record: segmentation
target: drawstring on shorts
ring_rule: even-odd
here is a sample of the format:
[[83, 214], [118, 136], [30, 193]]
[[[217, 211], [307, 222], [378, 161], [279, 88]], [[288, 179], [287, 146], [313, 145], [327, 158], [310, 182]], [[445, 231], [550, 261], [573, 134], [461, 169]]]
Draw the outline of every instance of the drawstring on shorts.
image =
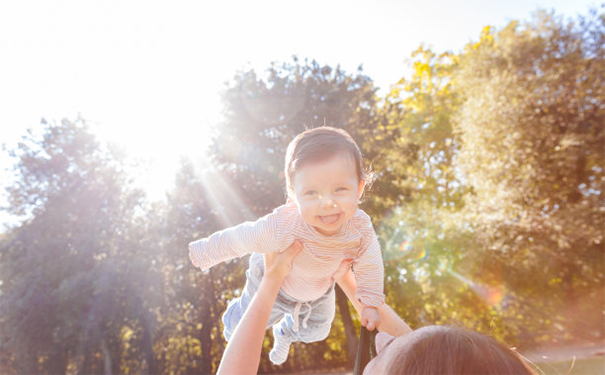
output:
[[[299, 317], [302, 304], [302, 302], [301, 301], [297, 301], [293, 313], [293, 327], [292, 327], [294, 332], [298, 332], [299, 330]], [[311, 315], [312, 310], [312, 306], [309, 302], [305, 302], [305, 305], [308, 307], [308, 311], [305, 316], [302, 323], [304, 329], [309, 328], [307, 323]]]

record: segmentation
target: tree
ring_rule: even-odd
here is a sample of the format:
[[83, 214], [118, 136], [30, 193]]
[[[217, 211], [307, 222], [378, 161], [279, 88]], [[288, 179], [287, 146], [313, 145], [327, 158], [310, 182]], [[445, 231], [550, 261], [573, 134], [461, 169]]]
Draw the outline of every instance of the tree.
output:
[[395, 205], [407, 204], [420, 198], [428, 201], [437, 208], [449, 208], [458, 207], [465, 191], [455, 169], [454, 159], [458, 148], [457, 140], [453, 133], [451, 118], [457, 108], [457, 95], [451, 84], [452, 75], [456, 67], [456, 56], [450, 53], [437, 54], [422, 46], [413, 52], [411, 62], [413, 73], [410, 79], [401, 78], [386, 96], [380, 112], [380, 121], [365, 142], [365, 148], [374, 150], [377, 155], [374, 165], [379, 173], [378, 183], [389, 188], [379, 190], [380, 200], [392, 196], [385, 208]]
[[[15, 171], [17, 179], [9, 189], [9, 212], [26, 216], [22, 224], [10, 230], [0, 244], [2, 263], [2, 347], [13, 353], [18, 372], [27, 373], [65, 373], [70, 362], [78, 371], [99, 372], [99, 367], [105, 367], [105, 372], [120, 372], [124, 329], [138, 330], [133, 348], [141, 347], [149, 371], [154, 371], [150, 347], [149, 292], [154, 290], [152, 262], [153, 257], [138, 231], [132, 229], [142, 223], [135, 213], [141, 206], [141, 193], [131, 188], [116, 153], [100, 146], [82, 118], [74, 121], [64, 120], [58, 125], [43, 121], [41, 139], [30, 133], [12, 154], [17, 160]], [[99, 350], [104, 358], [103, 365], [93, 358]]]
[[[569, 318], [579, 312], [588, 317], [581, 328], [585, 333], [598, 327], [601, 311], [588, 301], [602, 301], [603, 277], [603, 214], [599, 209], [603, 204], [603, 105], [602, 70], [603, 16], [592, 15], [574, 24], [564, 25], [552, 16], [542, 13], [533, 21], [522, 26], [515, 22], [499, 32], [486, 28], [479, 43], [472, 43], [460, 54], [436, 54], [422, 47], [412, 55], [413, 76], [397, 83], [386, 97], [378, 126], [367, 144], [382, 150], [378, 171], [386, 170], [399, 186], [376, 192], [377, 198], [395, 206], [386, 212], [377, 229], [385, 250], [387, 301], [413, 325], [437, 323], [456, 323], [487, 331], [510, 343], [542, 339], [534, 332], [546, 332], [546, 337], [565, 336], [551, 332], [555, 326], [576, 330]], [[398, 200], [391, 192], [405, 195]]]
[[202, 272], [191, 265], [188, 255], [187, 246], [189, 242], [208, 236], [220, 228], [222, 222], [220, 202], [216, 201], [206, 185], [213, 180], [212, 171], [208, 168], [200, 171], [188, 160], [183, 160], [179, 171], [176, 176], [174, 190], [167, 195], [167, 207], [162, 233], [165, 240], [162, 264], [162, 270], [165, 295], [160, 314], [162, 318], [156, 343], [164, 348], [157, 351], [162, 353], [163, 372], [194, 373], [210, 374], [217, 370], [223, 349], [223, 342], [220, 327], [221, 316], [235, 291], [243, 285], [243, 262], [232, 262], [215, 266], [207, 272]]
[[[603, 303], [604, 271], [603, 267], [605, 214], [603, 210], [605, 185], [603, 146], [605, 142], [604, 66], [605, 16], [592, 11], [590, 16], [565, 24], [561, 18], [545, 12], [538, 12], [533, 22], [525, 23], [512, 22], [500, 32], [486, 27], [479, 42], [468, 46], [461, 56], [455, 83], [462, 94], [461, 108], [457, 116], [456, 129], [462, 144], [459, 162], [474, 193], [468, 196], [463, 221], [471, 223], [482, 257], [491, 259], [485, 274], [504, 273], [507, 285], [518, 292], [525, 301], [536, 301], [522, 310], [522, 314], [531, 316], [536, 305], [540, 306], [542, 326], [548, 330], [557, 319], [568, 329], [579, 328], [586, 333], [598, 327], [603, 336], [601, 309]], [[580, 313], [591, 325], [576, 328], [572, 323]]]
[[463, 207], [463, 196], [469, 192], [457, 168], [456, 156], [459, 151], [459, 142], [453, 130], [452, 118], [458, 108], [458, 94], [452, 84], [452, 78], [457, 68], [457, 56], [451, 53], [438, 54], [422, 46], [412, 54], [411, 66], [414, 72], [410, 78], [402, 78], [385, 98], [379, 125], [374, 131], [377, 135], [367, 142], [369, 147], [379, 148], [380, 164], [375, 164], [380, 180], [386, 179], [387, 188], [378, 190], [374, 200], [385, 201], [378, 231], [382, 244], [386, 267], [386, 289], [388, 303], [414, 326], [438, 323], [462, 323], [475, 326], [483, 306], [480, 301], [465, 301], [472, 292], [467, 286], [455, 279], [449, 271], [457, 267], [461, 260], [462, 251], [470, 242], [450, 216]]

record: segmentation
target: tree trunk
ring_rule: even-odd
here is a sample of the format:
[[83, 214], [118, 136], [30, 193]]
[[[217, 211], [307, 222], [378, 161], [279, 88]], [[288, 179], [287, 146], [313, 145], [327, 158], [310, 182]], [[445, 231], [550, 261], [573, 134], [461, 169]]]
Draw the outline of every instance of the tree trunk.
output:
[[201, 360], [201, 374], [212, 374], [212, 354], [211, 356], [212, 343], [211, 334], [213, 326], [210, 305], [211, 307], [211, 300], [214, 295], [213, 287], [214, 289], [213, 281], [210, 275], [200, 276], [203, 278], [202, 287], [202, 297], [200, 305], [200, 316], [199, 321], [201, 322], [202, 326], [199, 339], [200, 339], [202, 359]]
[[51, 355], [50, 360], [47, 366], [46, 365], [46, 370], [51, 374], [62, 374], [66, 373], [67, 367], [67, 353], [64, 348], [58, 347]]
[[107, 345], [107, 341], [103, 338], [101, 341], [101, 348], [103, 356], [104, 370], [104, 375], [112, 375], [112, 360], [110, 351]]
[[347, 296], [337, 284], [335, 287], [336, 295], [336, 302], [338, 306], [341, 316], [344, 328], [347, 341], [349, 365], [353, 369], [355, 362], [355, 357], [357, 352], [358, 344], [358, 340], [357, 335], [350, 313]]
[[93, 354], [90, 345], [86, 342], [82, 345], [84, 345], [83, 356], [84, 357], [81, 365], [79, 369], [78, 370], [78, 375], [89, 374], [91, 373], [91, 358]]
[[16, 360], [15, 362], [15, 366], [19, 373], [26, 374], [31, 374], [39, 372], [38, 365], [38, 356], [35, 351], [31, 350], [23, 349], [25, 350], [17, 350], [15, 353]]
[[154, 374], [158, 373], [156, 365], [155, 357], [153, 351], [152, 326], [150, 314], [149, 312], [145, 312], [141, 321], [143, 327], [143, 333], [142, 348], [147, 367], [147, 374]]

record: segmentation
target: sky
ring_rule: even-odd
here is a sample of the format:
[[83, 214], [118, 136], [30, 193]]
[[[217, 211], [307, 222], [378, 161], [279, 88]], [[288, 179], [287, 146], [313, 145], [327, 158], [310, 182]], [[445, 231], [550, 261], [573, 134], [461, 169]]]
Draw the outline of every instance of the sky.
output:
[[[438, 52], [447, 51], [459, 52], [469, 41], [477, 41], [482, 27], [490, 25], [500, 29], [512, 20], [527, 20], [537, 8], [552, 10], [566, 18], [584, 14], [600, 2], [584, 0], [442, 0], [400, 1], [383, 0], [233, 1], [147, 1], [110, 0], [96, 1], [8, 0], [0, 2], [0, 142], [4, 147], [0, 154], [0, 205], [5, 205], [4, 188], [11, 183], [9, 149], [13, 149], [28, 128], [37, 129], [42, 118], [58, 122], [63, 118], [84, 117], [102, 141], [117, 144], [130, 157], [145, 161], [146, 167], [139, 169], [137, 183], [146, 188], [152, 199], [161, 199], [166, 189], [170, 189], [181, 156], [199, 159], [208, 141], [207, 127], [219, 121], [222, 107], [219, 93], [239, 70], [252, 68], [261, 73], [272, 62], [290, 61], [292, 55], [316, 60], [321, 64], [338, 65], [352, 74], [360, 64], [384, 94], [390, 86], [409, 73], [407, 59], [421, 43]], [[7, 220], [6, 214], [0, 211], [0, 223]]]

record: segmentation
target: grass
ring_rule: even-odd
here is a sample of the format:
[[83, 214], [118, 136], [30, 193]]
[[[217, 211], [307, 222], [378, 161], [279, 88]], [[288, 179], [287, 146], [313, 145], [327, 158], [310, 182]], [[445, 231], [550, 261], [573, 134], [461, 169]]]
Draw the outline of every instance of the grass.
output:
[[[590, 358], [571, 361], [548, 362], [536, 363], [536, 364], [545, 375], [605, 375], [605, 357], [597, 357], [595, 358]], [[541, 374], [539, 370], [537, 374]]]

